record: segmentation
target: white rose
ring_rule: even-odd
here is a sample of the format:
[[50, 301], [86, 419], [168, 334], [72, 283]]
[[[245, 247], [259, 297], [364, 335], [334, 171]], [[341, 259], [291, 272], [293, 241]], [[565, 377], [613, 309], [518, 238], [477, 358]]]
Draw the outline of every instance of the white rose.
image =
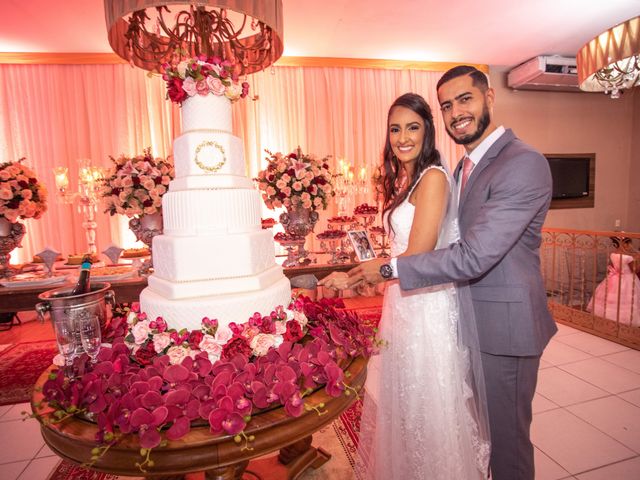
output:
[[130, 311], [127, 316], [127, 323], [128, 325], [132, 325], [137, 319], [137, 313]]
[[242, 90], [241, 86], [240, 86], [236, 84], [231, 84], [231, 85], [227, 87], [225, 92], [225, 96], [231, 100], [235, 100], [241, 96]]
[[188, 63], [187, 61], [183, 61], [178, 64], [177, 69], [178, 75], [183, 79], [185, 78], [187, 69]]
[[184, 358], [185, 358], [189, 355], [189, 351], [185, 347], [179, 346], [171, 346], [167, 352], [168, 357], [169, 355], [170, 363], [173, 365], [180, 364]]
[[305, 327], [308, 322], [308, 320], [304, 313], [299, 311], [295, 311], [293, 315], [294, 319], [299, 323], [301, 327]]

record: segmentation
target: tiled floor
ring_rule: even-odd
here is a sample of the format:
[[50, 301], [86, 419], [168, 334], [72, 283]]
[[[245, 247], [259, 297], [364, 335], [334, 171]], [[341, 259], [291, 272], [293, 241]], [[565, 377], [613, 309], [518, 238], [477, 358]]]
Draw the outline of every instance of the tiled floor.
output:
[[[640, 480], [640, 352], [624, 347], [559, 324], [560, 329], [543, 356], [537, 392], [534, 402], [534, 419], [531, 436], [535, 445], [537, 480], [575, 479], [580, 480]], [[21, 411], [28, 409], [28, 404], [0, 407], [0, 479], [5, 480], [45, 480], [59, 459], [45, 446], [35, 420], [22, 420]]]

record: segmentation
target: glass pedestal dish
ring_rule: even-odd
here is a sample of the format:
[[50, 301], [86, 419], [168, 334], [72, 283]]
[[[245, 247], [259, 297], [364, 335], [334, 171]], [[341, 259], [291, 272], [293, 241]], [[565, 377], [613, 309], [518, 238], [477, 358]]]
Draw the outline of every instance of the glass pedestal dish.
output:
[[349, 256], [344, 254], [342, 247], [338, 249], [338, 245], [342, 243], [346, 238], [346, 232], [342, 230], [327, 230], [316, 235], [316, 237], [320, 242], [320, 246], [323, 252], [331, 254], [331, 258], [326, 262], [329, 264], [337, 264], [346, 262]]

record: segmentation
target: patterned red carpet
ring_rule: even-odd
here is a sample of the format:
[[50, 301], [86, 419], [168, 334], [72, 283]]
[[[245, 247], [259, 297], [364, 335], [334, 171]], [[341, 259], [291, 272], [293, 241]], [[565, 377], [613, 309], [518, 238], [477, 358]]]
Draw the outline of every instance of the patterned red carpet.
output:
[[57, 352], [56, 342], [51, 340], [21, 343], [12, 346], [0, 352], [0, 405], [28, 402], [31, 398], [34, 384], [43, 371], [51, 365], [53, 358]]

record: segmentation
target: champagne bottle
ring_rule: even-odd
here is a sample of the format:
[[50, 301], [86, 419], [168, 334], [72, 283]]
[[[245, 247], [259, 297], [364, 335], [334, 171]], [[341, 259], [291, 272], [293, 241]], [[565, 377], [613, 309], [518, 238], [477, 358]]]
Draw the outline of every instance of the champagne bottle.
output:
[[70, 294], [71, 296], [84, 294], [90, 292], [90, 277], [91, 259], [91, 255], [83, 255], [82, 263], [79, 277], [76, 285], [73, 289]]

